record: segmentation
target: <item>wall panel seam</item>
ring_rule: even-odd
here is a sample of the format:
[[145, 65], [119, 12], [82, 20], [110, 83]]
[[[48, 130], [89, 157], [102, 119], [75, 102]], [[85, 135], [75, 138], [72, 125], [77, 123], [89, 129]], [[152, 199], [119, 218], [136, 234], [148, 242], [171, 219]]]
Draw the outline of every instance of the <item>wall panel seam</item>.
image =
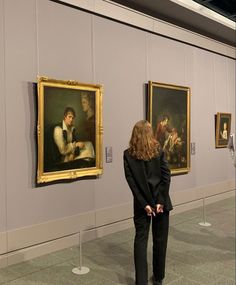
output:
[[[4, 149], [5, 149], [4, 154], [4, 166], [5, 164], [4, 171], [4, 179], [5, 199], [5, 226], [8, 231], [8, 221], [7, 208], [8, 200], [7, 181], [7, 138], [6, 131], [7, 133], [6, 107], [7, 103], [6, 102], [6, 89], [7, 91], [6, 84], [6, 36], [6, 17], [5, 0], [2, 3], [3, 7], [2, 8], [3, 14], [3, 36], [4, 40], [3, 49], [3, 80], [4, 84], [3, 91], [4, 89], [3, 101], [4, 109], [3, 107], [4, 127], [4, 133], [5, 141], [4, 139], [5, 144]], [[8, 251], [8, 234], [6, 234], [6, 247]]]

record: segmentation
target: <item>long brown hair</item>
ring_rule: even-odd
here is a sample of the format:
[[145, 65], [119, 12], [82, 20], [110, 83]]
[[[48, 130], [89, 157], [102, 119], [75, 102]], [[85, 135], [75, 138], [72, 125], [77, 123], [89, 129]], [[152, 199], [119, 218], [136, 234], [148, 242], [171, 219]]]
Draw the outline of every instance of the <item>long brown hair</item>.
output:
[[139, 121], [134, 125], [131, 137], [129, 144], [129, 149], [128, 151], [130, 155], [140, 160], [149, 160], [155, 157], [159, 154], [160, 148], [160, 146], [156, 139], [154, 138], [153, 131], [151, 124], [148, 121], [142, 120], [140, 121]]

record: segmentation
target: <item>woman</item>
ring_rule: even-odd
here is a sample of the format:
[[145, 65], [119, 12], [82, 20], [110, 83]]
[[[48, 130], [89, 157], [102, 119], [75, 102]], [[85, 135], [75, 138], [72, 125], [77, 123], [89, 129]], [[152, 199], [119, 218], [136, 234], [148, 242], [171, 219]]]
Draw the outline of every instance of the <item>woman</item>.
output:
[[95, 142], [95, 120], [94, 107], [94, 103], [92, 98], [90, 94], [86, 93], [83, 93], [81, 96], [81, 101], [82, 109], [85, 113], [86, 114], [85, 129], [85, 139], [92, 142], [94, 148], [96, 147]]
[[169, 195], [170, 175], [170, 171], [168, 167], [167, 162], [164, 157], [164, 153], [160, 148], [159, 143], [155, 140], [151, 124], [146, 121], [140, 121], [135, 124], [133, 129], [128, 149], [124, 151], [124, 167], [126, 179], [133, 194], [134, 202], [134, 223], [136, 232], [134, 243], [134, 257], [136, 285], [144, 285], [148, 284], [147, 248], [150, 223], [152, 219], [153, 251], [153, 284], [157, 285], [161, 285], [165, 275], [165, 264], [167, 243], [169, 223], [169, 211], [173, 209]]

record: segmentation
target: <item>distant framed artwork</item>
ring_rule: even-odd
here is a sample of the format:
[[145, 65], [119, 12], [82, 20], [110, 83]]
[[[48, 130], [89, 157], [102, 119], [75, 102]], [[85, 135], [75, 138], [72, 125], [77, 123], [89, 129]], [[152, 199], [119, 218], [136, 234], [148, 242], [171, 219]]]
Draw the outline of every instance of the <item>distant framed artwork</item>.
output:
[[216, 148], [223, 148], [227, 147], [228, 141], [230, 136], [231, 126], [231, 114], [229, 113], [222, 113], [218, 112], [215, 117], [216, 117], [216, 127], [215, 138], [215, 142]]
[[148, 86], [147, 107], [147, 118], [152, 125], [154, 134], [156, 138], [159, 142], [165, 154], [172, 174], [182, 174], [190, 171], [190, 88], [188, 87], [174, 85], [149, 81]]
[[102, 156], [102, 101], [103, 89], [101, 85], [86, 84], [71, 80], [66, 81], [64, 80], [50, 79], [46, 77], [38, 77], [38, 117], [37, 128], [38, 152], [37, 183], [42, 183], [66, 179], [73, 179], [86, 176], [96, 176], [102, 174], [103, 167]]

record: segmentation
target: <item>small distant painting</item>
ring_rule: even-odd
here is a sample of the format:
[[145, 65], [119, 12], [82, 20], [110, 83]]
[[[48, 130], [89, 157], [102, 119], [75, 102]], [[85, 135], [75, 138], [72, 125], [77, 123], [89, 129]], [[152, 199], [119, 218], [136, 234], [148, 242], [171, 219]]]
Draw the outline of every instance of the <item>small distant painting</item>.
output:
[[166, 156], [172, 174], [178, 174], [190, 172], [190, 87], [185, 87], [149, 81], [148, 102], [148, 108], [147, 117], [153, 127], [154, 135], [159, 142]]
[[229, 113], [222, 113], [218, 112], [216, 116], [216, 131], [215, 140], [216, 148], [226, 148], [228, 144], [229, 136], [230, 138], [231, 122], [231, 114]]

